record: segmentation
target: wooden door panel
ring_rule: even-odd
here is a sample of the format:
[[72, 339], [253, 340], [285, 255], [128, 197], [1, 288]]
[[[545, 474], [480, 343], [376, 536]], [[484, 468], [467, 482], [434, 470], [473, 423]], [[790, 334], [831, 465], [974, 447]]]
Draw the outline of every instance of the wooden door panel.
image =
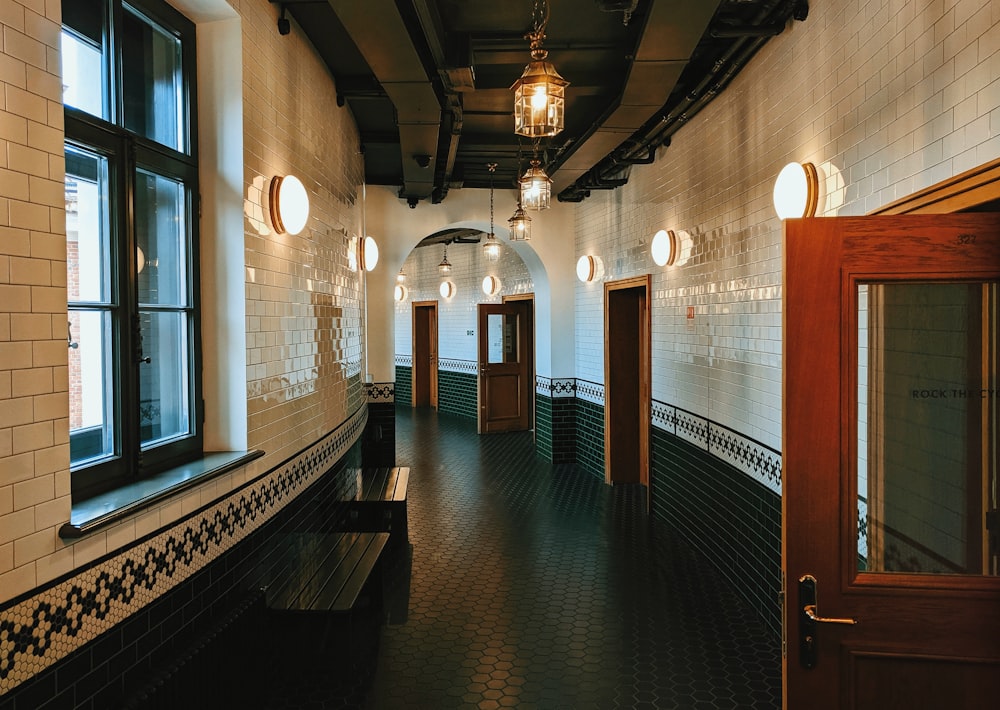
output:
[[[996, 391], [996, 285], [1000, 277], [1000, 216], [985, 214], [788, 220], [785, 224], [783, 386], [783, 557], [787, 588], [785, 631], [789, 652], [784, 662], [786, 708], [880, 708], [992, 707], [1000, 691], [1000, 577], [977, 574], [990, 566], [982, 563], [935, 568], [934, 557], [947, 560], [927, 542], [939, 534], [918, 532], [888, 507], [887, 497], [907, 498], [901, 505], [918, 505], [912, 490], [923, 489], [921, 520], [943, 518], [956, 497], [928, 482], [902, 477], [896, 468], [912, 446], [914, 459], [938, 435], [933, 428], [954, 426], [954, 416], [932, 408], [914, 409], [919, 400], [898, 364], [910, 357], [900, 344], [933, 354], [923, 314], [930, 306], [916, 301], [909, 317], [904, 310], [868, 306], [869, 290], [949, 287], [983, 294], [983, 310], [968, 307], [955, 312], [963, 330], [938, 347], [953, 348], [972, 373], [957, 389]], [[965, 428], [954, 435], [966, 437], [968, 454], [965, 461], [934, 463], [935, 467], [957, 466], [951, 481], [967, 482], [971, 492], [958, 496], [971, 523], [953, 525], [953, 538], [986, 533], [984, 516], [996, 506], [996, 459], [997, 399], [970, 406]], [[857, 625], [815, 623], [814, 635], [807, 634], [794, 584], [806, 574], [817, 578], [817, 615], [858, 621]], [[900, 563], [884, 553], [889, 535], [908, 540], [910, 560]], [[898, 332], [913, 330], [915, 338], [886, 337], [878, 315], [899, 318], [904, 313]], [[859, 538], [877, 546], [880, 561], [868, 569]], [[914, 357], [913, 377], [933, 379], [934, 367]], [[966, 556], [989, 557], [982, 541], [964, 541]], [[815, 666], [808, 670], [799, 661], [801, 647], [815, 649]], [[880, 435], [901, 441], [890, 456]], [[901, 427], [897, 419], [905, 409], [913, 424]]]
[[479, 403], [479, 432], [484, 433], [524, 430], [529, 427], [530, 418], [528, 408], [530, 400], [528, 374], [531, 354], [527, 351], [528, 337], [524, 303], [479, 304], [479, 357], [478, 399]]
[[[946, 708], [950, 710], [982, 710], [981, 698], [984, 690], [996, 696], [1000, 675], [1000, 661], [970, 657], [959, 658], [914, 656], [897, 656], [851, 649], [844, 650], [846, 669], [844, 700], [841, 706], [848, 710], [877, 710], [931, 708]], [[906, 683], [893, 683], [886, 680], [903, 676], [910, 680]]]

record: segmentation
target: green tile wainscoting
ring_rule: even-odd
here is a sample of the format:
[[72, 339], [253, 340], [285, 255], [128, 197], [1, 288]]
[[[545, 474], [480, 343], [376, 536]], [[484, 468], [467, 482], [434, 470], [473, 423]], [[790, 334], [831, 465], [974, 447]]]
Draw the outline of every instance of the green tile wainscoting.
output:
[[702, 448], [673, 434], [654, 427], [652, 433], [651, 469], [654, 516], [668, 525], [707, 558], [713, 561], [728, 580], [761, 616], [768, 628], [779, 638], [781, 631], [780, 579], [781, 575], [781, 500], [780, 496], [735, 467]]
[[477, 376], [473, 373], [465, 373], [438, 369], [438, 407], [439, 411], [473, 419], [477, 419]]

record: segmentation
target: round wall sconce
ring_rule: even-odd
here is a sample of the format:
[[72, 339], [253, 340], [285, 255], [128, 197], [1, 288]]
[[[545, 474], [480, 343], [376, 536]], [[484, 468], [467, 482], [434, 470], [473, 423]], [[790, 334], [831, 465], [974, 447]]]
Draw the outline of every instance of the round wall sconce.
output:
[[293, 235], [298, 234], [304, 227], [309, 217], [309, 199], [307, 191], [301, 181], [293, 175], [286, 176], [275, 176], [271, 181], [269, 191], [269, 205], [272, 224], [278, 233], [286, 232]]
[[494, 276], [485, 276], [482, 282], [482, 290], [485, 295], [491, 297], [497, 294], [501, 287], [500, 281]]
[[378, 246], [374, 238], [370, 236], [366, 236], [363, 240], [359, 240], [360, 248], [360, 265], [367, 271], [372, 271], [376, 266], [378, 262], [379, 254]]
[[812, 163], [803, 163], [791, 162], [781, 170], [775, 182], [773, 192], [773, 202], [776, 213], [780, 219], [807, 217], [815, 216], [818, 200], [819, 188], [817, 171]]
[[445, 281], [440, 284], [439, 288], [439, 292], [442, 298], [449, 299], [455, 295], [456, 291], [455, 285], [450, 281]]
[[678, 244], [677, 235], [671, 230], [664, 230], [660, 229], [654, 236], [651, 245], [651, 252], [654, 262], [659, 266], [669, 266], [674, 264], [677, 257], [678, 249]]
[[576, 265], [576, 272], [580, 281], [585, 282], [589, 282], [594, 279], [596, 272], [596, 261], [594, 257], [590, 255], [584, 255], [579, 258]]
[[399, 284], [394, 287], [394, 300], [397, 302], [401, 302], [407, 299], [408, 293], [408, 289], [403, 285]]

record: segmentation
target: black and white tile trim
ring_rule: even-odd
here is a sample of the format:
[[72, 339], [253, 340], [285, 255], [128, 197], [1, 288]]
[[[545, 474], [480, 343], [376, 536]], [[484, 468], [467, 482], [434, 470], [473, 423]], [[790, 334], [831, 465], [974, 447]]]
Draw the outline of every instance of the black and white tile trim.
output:
[[732, 465], [780, 495], [782, 467], [781, 454], [773, 449], [722, 425], [682, 409], [654, 400], [652, 404], [652, 423], [654, 427], [666, 431], [703, 449]]
[[152, 537], [79, 570], [24, 599], [16, 599], [0, 608], [0, 697], [116, 625], [198, 571], [264, 524], [338, 461], [359, 438], [367, 420], [367, 407], [362, 407], [331, 434], [288, 461]]
[[365, 385], [368, 403], [383, 403], [390, 404], [394, 403], [394, 382], [387, 382], [383, 383], [369, 383]]
[[575, 396], [576, 392], [576, 382], [575, 378], [551, 378], [540, 376], [536, 376], [536, 393], [555, 398], [570, 398]]
[[394, 365], [402, 367], [412, 367], [412, 356], [410, 355], [394, 354]]
[[576, 394], [577, 398], [596, 404], [603, 406], [605, 399], [605, 392], [602, 384], [576, 379]]
[[476, 361], [446, 359], [438, 359], [438, 371], [444, 371], [477, 374], [477, 365]]

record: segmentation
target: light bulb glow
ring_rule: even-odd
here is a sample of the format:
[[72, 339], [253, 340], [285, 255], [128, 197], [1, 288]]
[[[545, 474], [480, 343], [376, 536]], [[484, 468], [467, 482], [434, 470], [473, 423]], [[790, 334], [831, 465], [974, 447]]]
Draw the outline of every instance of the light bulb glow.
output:
[[379, 251], [377, 243], [374, 238], [370, 236], [366, 236], [362, 242], [361, 262], [364, 269], [370, 272], [376, 267], [379, 257]]
[[294, 235], [299, 233], [304, 228], [309, 216], [309, 199], [308, 194], [302, 182], [296, 177], [292, 175], [274, 177], [271, 182], [269, 194], [271, 221], [274, 227], [279, 233], [284, 232]]
[[780, 219], [811, 217], [815, 215], [818, 199], [818, 179], [815, 167], [810, 163], [801, 163], [793, 162], [786, 165], [780, 172], [775, 181], [772, 198], [775, 210]]
[[445, 281], [440, 284], [439, 289], [439, 293], [442, 298], [448, 299], [455, 295], [455, 287], [453, 283], [449, 281]]
[[676, 259], [677, 253], [677, 239], [675, 233], [671, 231], [660, 229], [654, 236], [651, 245], [651, 251], [654, 262], [659, 266], [673, 265]]

